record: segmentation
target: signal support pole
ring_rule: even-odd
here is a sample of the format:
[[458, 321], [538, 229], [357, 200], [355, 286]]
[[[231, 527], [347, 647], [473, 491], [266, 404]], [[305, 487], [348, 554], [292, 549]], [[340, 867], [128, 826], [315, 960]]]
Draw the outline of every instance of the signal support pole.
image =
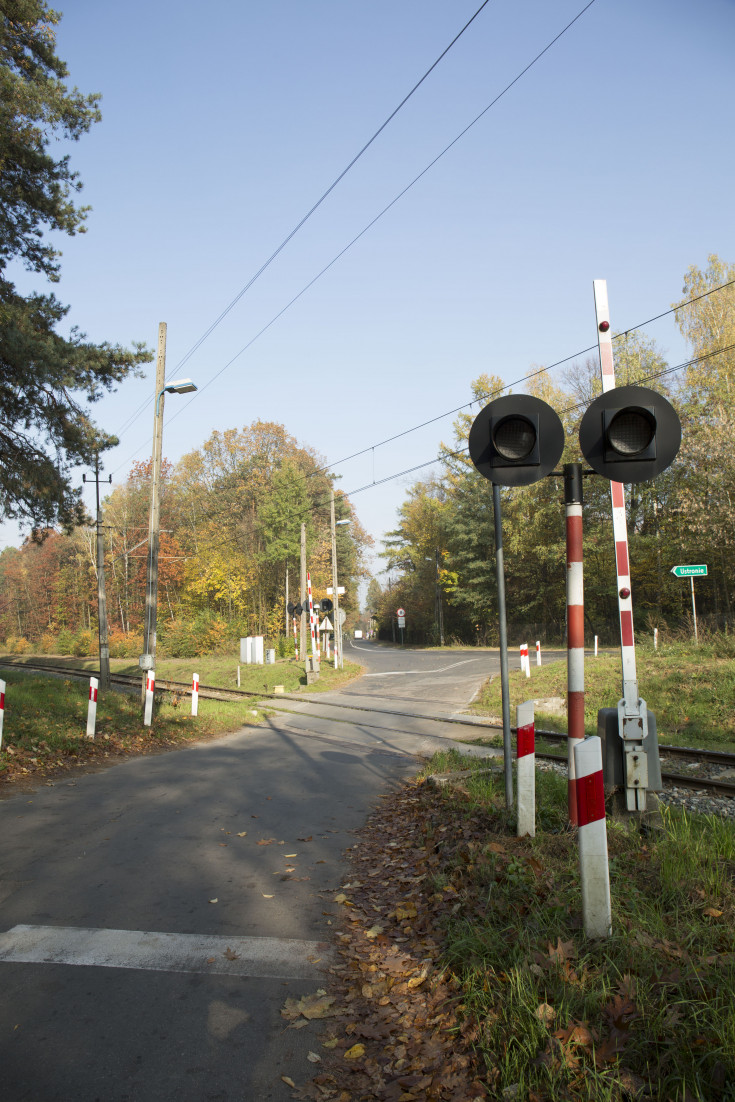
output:
[[[648, 733], [647, 703], [639, 697], [636, 664], [624, 484], [610, 481], [611, 492], [621, 640], [623, 695], [618, 704], [618, 732], [623, 742], [627, 810], [632, 811], [645, 811], [648, 782], [648, 762], [643, 743]], [[603, 394], [616, 387], [606, 280], [593, 280]]]
[[498, 605], [502, 710], [505, 800], [507, 810], [513, 807], [513, 784], [510, 718], [509, 681], [507, 645], [507, 630], [504, 573], [504, 564], [500, 488], [497, 483], [492, 483], [496, 561], [496, 574]]
[[567, 708], [568, 712], [568, 799], [569, 821], [574, 826], [578, 825], [578, 817], [576, 784], [575, 747], [585, 738], [584, 717], [584, 618], [583, 573], [582, 468], [580, 463], [564, 464], [564, 492], [566, 516], [566, 551], [567, 561], [566, 584], [567, 616], [568, 676]]

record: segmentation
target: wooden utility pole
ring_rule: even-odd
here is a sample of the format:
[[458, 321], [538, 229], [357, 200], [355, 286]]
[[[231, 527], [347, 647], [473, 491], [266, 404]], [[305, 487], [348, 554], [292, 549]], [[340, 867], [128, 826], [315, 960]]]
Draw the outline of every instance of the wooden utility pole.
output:
[[[147, 578], [144, 641], [144, 656], [149, 668], [155, 668], [158, 573], [160, 521], [160, 485], [162, 454], [162, 437], [167, 325], [160, 322], [158, 334], [158, 348], [154, 397], [154, 422], [151, 476], [151, 498], [149, 524], [149, 548]], [[142, 681], [142, 701], [145, 702], [146, 680], [146, 671], [144, 667]]]
[[[104, 566], [104, 552], [103, 531], [101, 518], [99, 484], [99, 457], [96, 453], [95, 462], [96, 509], [96, 550], [98, 593], [98, 629], [100, 674], [99, 681], [99, 689], [105, 691], [109, 689], [110, 683], [109, 649]], [[92, 481], [87, 479], [83, 474], [83, 482]], [[107, 481], [111, 484], [112, 476], [110, 475]]]
[[334, 605], [333, 613], [334, 621], [334, 669], [343, 668], [342, 651], [342, 635], [340, 617], [337, 570], [336, 537], [335, 504], [334, 492], [332, 488], [330, 500], [331, 543], [332, 559], [332, 578]]
[[301, 524], [301, 531], [300, 558], [300, 601], [302, 608], [302, 614], [300, 620], [300, 655], [305, 659], [307, 654], [306, 645], [306, 618], [307, 614], [304, 610], [305, 606], [308, 607], [306, 574], [306, 533], [305, 524]]

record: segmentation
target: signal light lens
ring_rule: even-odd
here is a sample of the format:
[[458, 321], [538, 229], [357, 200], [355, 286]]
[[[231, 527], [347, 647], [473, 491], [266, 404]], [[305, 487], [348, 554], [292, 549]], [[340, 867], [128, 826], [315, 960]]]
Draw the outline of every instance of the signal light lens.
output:
[[600, 322], [599, 326], [599, 330], [604, 333], [608, 331], [610, 327], [609, 321], [604, 321]]
[[648, 411], [641, 408], [626, 408], [615, 414], [608, 425], [607, 432], [608, 444], [622, 456], [632, 457], [640, 454], [648, 448], [654, 439], [656, 431], [656, 421], [654, 416]]
[[630, 589], [626, 587], [622, 587], [619, 591], [619, 596], [623, 599], [627, 599], [631, 593]]
[[511, 461], [519, 461], [529, 456], [535, 447], [537, 435], [534, 425], [527, 419], [521, 416], [508, 416], [495, 427], [493, 435], [493, 441], [496, 451], [504, 458]]

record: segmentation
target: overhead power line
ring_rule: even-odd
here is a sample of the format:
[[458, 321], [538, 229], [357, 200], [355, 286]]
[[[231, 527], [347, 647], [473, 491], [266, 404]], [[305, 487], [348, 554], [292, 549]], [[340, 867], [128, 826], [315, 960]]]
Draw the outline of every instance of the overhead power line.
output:
[[482, 4], [422, 76], [358, 152], [268, 258], [241, 289], [228, 305], [182, 358], [174, 370], [177, 371], [181, 368], [241, 299], [318, 209], [326, 199], [381, 134], [433, 71], [491, 0], [483, 0]]
[[[595, 2], [595, 0], [588, 0], [588, 2], [566, 26], [552, 38], [550, 42], [503, 88], [483, 110], [466, 126], [455, 137], [437, 156], [395, 196], [393, 200], [388, 204], [314, 277], [264, 326], [217, 372], [199, 389], [196, 396], [180, 408], [171, 420], [178, 416], [186, 410], [193, 400], [200, 395], [218, 378], [274, 324], [320, 279], [394, 206], [477, 124], [525, 75], [571, 28]], [[256, 273], [220, 317], [200, 340], [178, 364], [176, 370], [180, 368], [206, 337], [238, 300], [250, 287], [260, 273]], [[289, 236], [263, 267], [261, 271], [275, 258], [299, 227], [289, 235]], [[485, 5], [483, 4], [474, 15], [473, 20]], [[134, 421], [140, 409], [133, 416]], [[390, 121], [386, 120], [381, 129]], [[422, 80], [428, 75], [429, 69]], [[130, 427], [127, 422], [125, 428]], [[441, 58], [434, 63], [435, 66]], [[141, 447], [134, 455], [139, 453]], [[128, 462], [127, 459], [121, 466]]]

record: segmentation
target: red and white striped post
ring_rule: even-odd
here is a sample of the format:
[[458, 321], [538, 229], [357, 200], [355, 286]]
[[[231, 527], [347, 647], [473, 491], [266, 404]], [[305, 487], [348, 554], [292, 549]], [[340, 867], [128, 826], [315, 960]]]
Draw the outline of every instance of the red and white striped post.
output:
[[[198, 673], [193, 673], [192, 686], [191, 713], [192, 717], [196, 717], [198, 715], [199, 683], [200, 679]], [[238, 674], [239, 672], [239, 665], [238, 667]]]
[[[625, 756], [624, 774], [627, 778], [626, 799], [628, 810], [646, 810], [647, 757], [643, 750], [643, 741], [648, 731], [647, 709], [645, 702], [639, 698], [636, 665], [627, 528], [624, 487], [622, 483], [611, 481], [610, 486], [611, 491], [621, 643], [623, 695], [618, 704], [619, 734], [623, 741]], [[616, 387], [606, 280], [593, 280], [603, 394]], [[627, 762], [639, 763], [636, 768], [627, 768]], [[640, 770], [641, 764], [645, 769], [645, 776]]]
[[584, 930], [588, 937], [605, 938], [611, 935], [611, 905], [602, 761], [601, 738], [594, 736], [584, 740], [575, 746], [576, 786], [576, 801], [578, 813], [578, 835]]
[[144, 725], [151, 726], [152, 720], [155, 686], [155, 670], [147, 670], [144, 713]]
[[0, 678], [0, 748], [2, 745], [3, 724], [4, 718], [5, 702], [6, 682]]
[[526, 676], [530, 678], [530, 664], [528, 644], [523, 642], [520, 646], [520, 658], [521, 670], [525, 672]]
[[568, 800], [569, 820], [572, 825], [578, 825], [578, 815], [576, 797], [576, 785], [575, 748], [585, 736], [584, 715], [584, 626], [582, 486], [582, 468], [580, 463], [569, 463], [564, 465], [564, 487], [566, 518], [566, 593], [567, 615], [568, 675], [567, 709], [568, 713]]
[[534, 701], [528, 701], [516, 707], [517, 749], [517, 837], [535, 836], [535, 740]]
[[542, 664], [541, 653], [541, 645], [538, 639], [536, 642], [536, 663], [539, 668]]
[[88, 711], [86, 733], [86, 737], [93, 740], [95, 736], [96, 714], [97, 708], [98, 688], [99, 684], [98, 679], [94, 677], [90, 677]]
[[306, 575], [307, 581], [308, 605], [312, 656], [317, 658], [317, 644], [315, 635], [314, 614], [310, 573], [308, 571]]
[[295, 655], [295, 659], [298, 660], [299, 658], [299, 648], [297, 628], [297, 617], [295, 616], [291, 619], [293, 619], [293, 631], [294, 639]]

